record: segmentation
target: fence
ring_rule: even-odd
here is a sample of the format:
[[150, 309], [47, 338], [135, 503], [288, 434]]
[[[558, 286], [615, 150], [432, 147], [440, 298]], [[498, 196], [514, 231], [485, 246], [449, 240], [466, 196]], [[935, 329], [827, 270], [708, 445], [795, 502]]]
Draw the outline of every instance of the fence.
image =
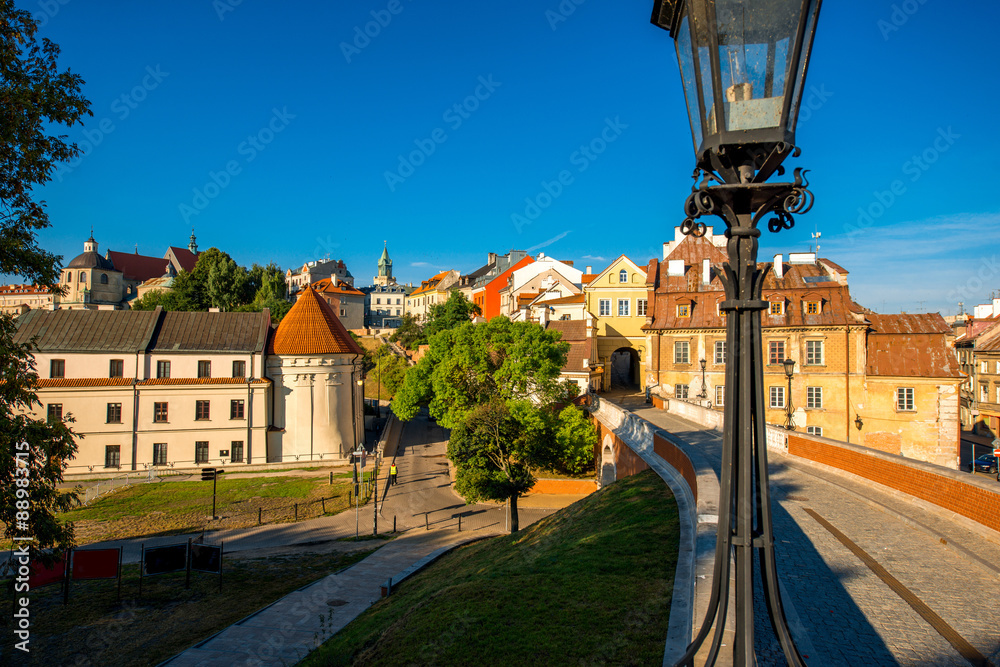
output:
[[78, 497], [81, 506], [85, 506], [100, 496], [135, 484], [159, 481], [156, 469], [150, 468], [149, 470], [138, 472], [131, 472], [113, 477], [108, 480], [98, 480], [96, 485], [86, 488]]

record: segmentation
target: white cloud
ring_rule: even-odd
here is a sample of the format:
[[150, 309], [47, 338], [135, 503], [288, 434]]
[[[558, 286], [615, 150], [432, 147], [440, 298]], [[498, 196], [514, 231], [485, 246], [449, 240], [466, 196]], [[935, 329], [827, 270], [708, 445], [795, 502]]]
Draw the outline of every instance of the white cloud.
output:
[[566, 231], [548, 240], [527, 249], [527, 252], [530, 253], [536, 250], [539, 250], [553, 244], [569, 235], [571, 231]]

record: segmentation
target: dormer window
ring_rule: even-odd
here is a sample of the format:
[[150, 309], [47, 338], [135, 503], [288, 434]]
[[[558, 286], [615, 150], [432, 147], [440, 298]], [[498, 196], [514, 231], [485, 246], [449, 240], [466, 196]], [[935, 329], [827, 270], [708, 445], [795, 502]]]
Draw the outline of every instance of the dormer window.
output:
[[677, 304], [677, 317], [681, 317], [685, 318], [690, 317], [690, 304]]
[[815, 315], [820, 313], [820, 301], [805, 301], [805, 314], [810, 315]]
[[628, 281], [628, 276], [627, 271], [623, 269], [623, 270], [620, 271], [619, 276], [619, 282], [622, 283], [627, 283]]
[[784, 315], [784, 301], [769, 301], [769, 315]]

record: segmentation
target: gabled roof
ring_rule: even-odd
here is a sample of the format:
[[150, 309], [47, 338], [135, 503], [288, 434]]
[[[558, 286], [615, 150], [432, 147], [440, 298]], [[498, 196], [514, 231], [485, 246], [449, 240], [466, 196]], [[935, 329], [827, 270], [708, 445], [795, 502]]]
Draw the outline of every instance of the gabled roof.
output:
[[166, 271], [166, 267], [169, 262], [167, 258], [155, 257], [123, 252], [108, 250], [107, 255], [117, 271], [121, 271], [126, 279], [142, 282], [163, 276]]
[[48, 353], [67, 352], [132, 353], [146, 350], [154, 334], [161, 310], [150, 311], [80, 310], [31, 310], [18, 318], [14, 341], [24, 345], [37, 336], [37, 351]]
[[312, 283], [312, 288], [319, 292], [329, 294], [339, 294], [364, 297], [364, 293], [359, 290], [344, 283], [337, 283], [335, 279], [327, 278]]
[[298, 299], [282, 320], [274, 334], [268, 347], [268, 353], [282, 355], [363, 354], [362, 349], [351, 337], [329, 304], [319, 296], [311, 286], [307, 286], [300, 294]]
[[[559, 331], [562, 335], [562, 341], [569, 343], [570, 348], [567, 354], [567, 361], [563, 368], [563, 372], [580, 373], [589, 372], [590, 362], [594, 359], [593, 350], [593, 339], [588, 339], [586, 335], [587, 322], [583, 320], [553, 320], [546, 323], [546, 330], [552, 330]], [[588, 366], [584, 366], [583, 361], [588, 360]]]
[[938, 313], [933, 314], [867, 315], [871, 323], [867, 341], [867, 356], [866, 373], [871, 376], [950, 378], [963, 377], [954, 350], [947, 344], [946, 335], [952, 331]]
[[169, 246], [165, 259], [172, 253], [177, 262], [182, 270], [189, 272], [193, 271], [197, 262], [198, 255], [192, 252], [187, 248]]
[[152, 350], [157, 353], [172, 352], [209, 352], [258, 353], [264, 350], [270, 319], [269, 310], [259, 313], [205, 312], [167, 312], [163, 314], [162, 322]]
[[[637, 264], [625, 255], [623, 254], [610, 263], [607, 267], [592, 278], [585, 284], [589, 284], [612, 272], [616, 272], [620, 270], [618, 265], [625, 263], [636, 272], [644, 275], [646, 271], [643, 267]], [[628, 283], [628, 287], [633, 287], [632, 283]]]

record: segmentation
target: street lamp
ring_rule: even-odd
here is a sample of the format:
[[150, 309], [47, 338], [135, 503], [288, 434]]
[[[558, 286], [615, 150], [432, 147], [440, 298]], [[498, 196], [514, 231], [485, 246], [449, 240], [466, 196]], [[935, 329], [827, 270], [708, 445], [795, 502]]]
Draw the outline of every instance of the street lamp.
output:
[[714, 214], [725, 221], [728, 261], [724, 263], [722, 279], [726, 297], [720, 307], [727, 316], [726, 388], [719, 515], [712, 594], [704, 623], [678, 664], [688, 665], [716, 626], [706, 664], [715, 664], [721, 650], [729, 596], [730, 566], [735, 566], [735, 640], [733, 644], [733, 665], [755, 665], [754, 643], [753, 550], [758, 550], [764, 595], [771, 623], [789, 665], [804, 665], [790, 633], [781, 602], [774, 551], [767, 464], [763, 393], [761, 312], [768, 304], [760, 298], [769, 265], [757, 268], [758, 223], [768, 216], [768, 230], [775, 232], [794, 226], [793, 214], [808, 212], [813, 200], [800, 167], [795, 169], [793, 183], [767, 183], [768, 177], [785, 173], [781, 162], [800, 153], [795, 144], [795, 128], [821, 0], [655, 0], [652, 23], [669, 31], [674, 40], [696, 156], [695, 182], [685, 204], [684, 233], [702, 237], [707, 229], [700, 217]]
[[784, 426], [786, 430], [794, 431], [795, 429], [791, 396], [792, 396], [792, 380], [795, 362], [790, 359], [784, 359], [783, 364], [788, 383], [786, 401], [786, 418]]
[[362, 400], [361, 439], [362, 443], [365, 448], [367, 447], [367, 431], [365, 427], [364, 402], [364, 379], [360, 377], [356, 382], [360, 389]]
[[854, 421], [854, 423], [858, 431], [861, 431], [863, 427], [863, 421], [860, 415], [856, 414], [856, 418]]
[[699, 363], [702, 374], [702, 389], [699, 398], [703, 399], [707, 399], [707, 386], [705, 377], [706, 365], [707, 364], [706, 359], [702, 358]]

